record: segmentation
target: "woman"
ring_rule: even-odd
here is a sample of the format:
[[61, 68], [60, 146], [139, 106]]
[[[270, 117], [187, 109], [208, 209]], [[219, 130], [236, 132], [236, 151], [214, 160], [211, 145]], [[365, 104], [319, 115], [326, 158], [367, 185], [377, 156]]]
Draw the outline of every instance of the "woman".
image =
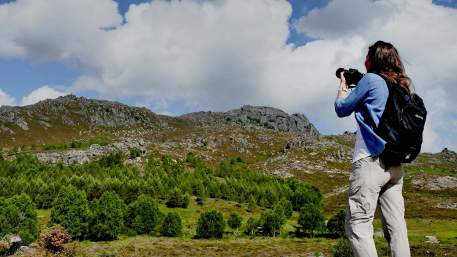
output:
[[354, 255], [358, 257], [373, 257], [377, 255], [373, 237], [373, 230], [372, 223], [378, 202], [379, 204], [385, 237], [389, 243], [392, 257], [410, 257], [410, 252], [406, 224], [404, 217], [404, 200], [402, 195], [403, 175], [402, 165], [387, 167], [383, 164], [379, 157], [384, 148], [386, 142], [374, 132], [374, 128], [378, 125], [386, 104], [389, 93], [385, 78], [392, 85], [403, 87], [410, 92], [411, 80], [406, 74], [398, 52], [392, 44], [381, 41], [378, 41], [369, 47], [365, 62], [367, 72], [352, 91], [348, 94], [348, 88], [344, 76], [340, 76], [341, 80], [340, 86], [335, 104], [335, 110], [339, 118], [347, 116], [354, 112], [358, 127], [352, 165], [352, 171], [349, 179], [348, 202], [348, 209], [345, 227], [347, 236], [351, 243]]

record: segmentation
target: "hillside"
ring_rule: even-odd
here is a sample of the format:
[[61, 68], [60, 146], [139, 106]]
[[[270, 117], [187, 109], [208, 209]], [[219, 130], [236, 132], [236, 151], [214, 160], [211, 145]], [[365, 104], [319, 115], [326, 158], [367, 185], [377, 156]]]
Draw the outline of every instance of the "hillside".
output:
[[[21, 107], [0, 107], [0, 144], [7, 159], [13, 160], [19, 151], [35, 155], [44, 163], [62, 163], [71, 165], [88, 163], [114, 152], [123, 152], [127, 157], [125, 163], [142, 170], [147, 167], [151, 156], [169, 156], [178, 160], [185, 160], [190, 153], [216, 168], [221, 161], [240, 157], [247, 169], [258, 173], [280, 178], [292, 177], [318, 188], [323, 193], [323, 212], [328, 217], [345, 206], [347, 183], [351, 167], [352, 151], [355, 139], [354, 134], [349, 132], [339, 135], [322, 135], [304, 114], [289, 114], [276, 108], [261, 106], [245, 106], [224, 112], [197, 112], [175, 117], [156, 114], [144, 108], [132, 107], [115, 102], [95, 100], [70, 95], [52, 100], [46, 100], [33, 105]], [[455, 229], [445, 232], [447, 224], [453, 224], [457, 216], [457, 153], [444, 148], [439, 154], [421, 153], [415, 163], [405, 165], [404, 194], [406, 205], [406, 215], [412, 230], [414, 251], [421, 253], [433, 248], [441, 252], [456, 252], [457, 233]], [[214, 206], [231, 206], [225, 213], [233, 209], [244, 212], [244, 207], [234, 203], [219, 202], [215, 199]], [[434, 245], [427, 243], [426, 235], [436, 236], [441, 243]], [[192, 215], [192, 221], [196, 214], [193, 210], [183, 210], [182, 215]], [[139, 238], [139, 247], [150, 239]], [[132, 149], [140, 150], [132, 157]], [[379, 221], [374, 227], [379, 232]], [[189, 231], [196, 226], [192, 223], [189, 227]], [[225, 243], [218, 246], [231, 248]], [[106, 250], [106, 246], [94, 246]], [[288, 226], [289, 231], [295, 222]], [[174, 245], [180, 242], [170, 241]], [[295, 254], [286, 250], [286, 254]]]

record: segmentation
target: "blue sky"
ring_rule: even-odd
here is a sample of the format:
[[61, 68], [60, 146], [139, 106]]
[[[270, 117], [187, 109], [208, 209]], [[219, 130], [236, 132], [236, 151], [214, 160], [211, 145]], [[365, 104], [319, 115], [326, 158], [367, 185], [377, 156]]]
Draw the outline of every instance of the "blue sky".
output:
[[[43, 85], [50, 85], [60, 87], [68, 87], [79, 77], [80, 73], [77, 68], [70, 65], [59, 62], [37, 62], [33, 63], [28, 60], [13, 58], [0, 58], [0, 69], [2, 72], [2, 76], [0, 76], [0, 88], [7, 89], [7, 93], [17, 99], [19, 99], [28, 94], [35, 89]], [[298, 19], [312, 9], [324, 6], [329, 0], [315, 0], [311, 1], [305, 0], [290, 0], [293, 10], [292, 15], [290, 19], [291, 23]], [[300, 45], [305, 44], [312, 39], [303, 34], [297, 33], [291, 28], [291, 34], [288, 42]], [[123, 15], [127, 12], [128, 8], [131, 4], [138, 4], [151, 1], [145, 0], [117, 0], [119, 12]], [[181, 114], [187, 112], [188, 108], [178, 103], [170, 104], [169, 112], [177, 114]], [[120, 99], [120, 101], [130, 104], [135, 104], [138, 99], [132, 97]], [[86, 91], [78, 94], [88, 97], [98, 97], [95, 93]], [[0, 0], [0, 4], [14, 2], [14, 0]]]
[[[26, 17], [32, 11], [40, 12], [38, 2], [54, 3], [55, 10], [31, 16], [41, 20], [30, 22], [19, 9], [15, 20], [0, 16], [0, 24], [11, 23], [0, 28], [0, 104], [26, 104], [37, 100], [43, 95], [57, 95], [53, 90], [64, 92], [76, 90], [76, 94], [92, 98], [111, 99], [132, 105], [146, 106], [156, 112], [175, 115], [202, 110], [226, 110], [248, 104], [274, 106], [290, 113], [297, 112], [303, 113], [325, 134], [340, 133], [346, 130], [354, 130], [353, 119], [336, 120], [332, 104], [338, 81], [332, 76], [334, 67], [342, 64], [363, 70], [363, 52], [369, 43], [380, 38], [398, 42], [418, 89], [433, 114], [427, 134], [427, 149], [434, 151], [448, 145], [456, 149], [457, 105], [448, 90], [457, 82], [454, 73], [457, 57], [453, 48], [457, 39], [455, 31], [457, 0], [414, 0], [402, 2], [410, 7], [402, 9], [389, 9], [402, 1], [394, 0], [354, 0], [340, 1], [320, 0], [288, 0], [290, 7], [284, 2], [266, 0], [255, 4], [255, 8], [244, 1], [226, 1], [223, 7], [214, 4], [216, 14], [229, 16], [220, 19], [217, 28], [209, 26], [212, 20], [199, 19], [199, 10], [188, 1], [174, 2], [173, 8], [155, 5], [142, 14], [137, 7], [128, 23], [121, 21], [129, 6], [151, 1], [145, 0], [118, 0], [117, 12], [111, 0], [81, 0], [75, 1], [55, 0], [40, 0], [17, 2], [9, 0], [0, 0], [0, 9], [5, 3], [28, 8]], [[123, 27], [101, 36], [99, 27], [110, 28], [107, 24]], [[154, 36], [164, 32], [170, 40], [164, 43]], [[26, 50], [22, 53], [14, 52], [14, 43]], [[48, 19], [51, 13], [68, 13]], [[270, 9], [274, 4], [275, 15], [271, 15]], [[55, 24], [54, 19], [61, 19], [61, 24]], [[228, 42], [218, 36], [228, 36]], [[432, 81], [435, 87], [426, 87]], [[45, 91], [34, 92], [47, 86]], [[384, 31], [382, 25], [390, 23]], [[236, 10], [243, 5], [246, 10]], [[77, 17], [65, 19], [64, 15]], [[377, 24], [381, 20], [385, 23]]]

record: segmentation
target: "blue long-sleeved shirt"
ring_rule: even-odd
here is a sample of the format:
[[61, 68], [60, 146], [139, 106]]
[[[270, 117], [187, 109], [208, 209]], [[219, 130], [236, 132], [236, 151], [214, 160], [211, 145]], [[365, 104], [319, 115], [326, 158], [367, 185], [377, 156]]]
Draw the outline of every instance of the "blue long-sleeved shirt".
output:
[[348, 116], [353, 112], [355, 112], [355, 118], [360, 127], [360, 131], [370, 153], [374, 156], [378, 156], [384, 149], [386, 141], [381, 138], [374, 132], [374, 128], [378, 125], [386, 104], [389, 93], [387, 85], [384, 79], [379, 75], [372, 73], [366, 73], [358, 83], [356, 87], [351, 91], [347, 97], [338, 99], [335, 102], [335, 110], [338, 117], [344, 117]]

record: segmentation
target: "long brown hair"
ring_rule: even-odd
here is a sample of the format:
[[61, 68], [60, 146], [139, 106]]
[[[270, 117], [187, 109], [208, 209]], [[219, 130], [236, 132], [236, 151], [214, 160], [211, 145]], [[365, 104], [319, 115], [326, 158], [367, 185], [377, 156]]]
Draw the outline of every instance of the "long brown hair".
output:
[[367, 58], [371, 63], [368, 72], [377, 73], [381, 75], [392, 84], [401, 86], [409, 92], [411, 92], [411, 79], [406, 75], [404, 66], [402, 62], [399, 54], [396, 48], [390, 43], [382, 41], [378, 41], [369, 47]]

